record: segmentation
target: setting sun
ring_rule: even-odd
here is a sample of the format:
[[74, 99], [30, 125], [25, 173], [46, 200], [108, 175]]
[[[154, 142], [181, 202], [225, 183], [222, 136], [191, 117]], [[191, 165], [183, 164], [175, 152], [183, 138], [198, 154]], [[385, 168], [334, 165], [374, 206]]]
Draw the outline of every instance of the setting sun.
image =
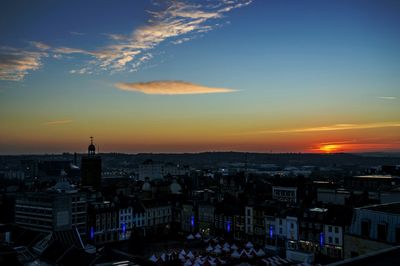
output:
[[327, 153], [337, 152], [340, 149], [341, 145], [335, 144], [326, 144], [328, 145], [323, 145], [318, 149], [321, 151]]

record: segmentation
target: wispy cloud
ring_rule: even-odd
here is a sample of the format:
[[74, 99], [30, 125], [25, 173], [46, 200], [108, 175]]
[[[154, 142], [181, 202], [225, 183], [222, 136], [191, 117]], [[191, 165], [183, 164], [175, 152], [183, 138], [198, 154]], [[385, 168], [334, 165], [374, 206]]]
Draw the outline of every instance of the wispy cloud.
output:
[[50, 125], [48, 126], [56, 125], [60, 125], [69, 124], [73, 122], [71, 119], [64, 119], [66, 120], [62, 120], [48, 121], [43, 123], [43, 125]]
[[377, 97], [378, 99], [387, 100], [396, 100], [397, 98], [398, 97], [390, 96], [381, 96]]
[[[42, 63], [41, 62], [42, 58], [48, 56], [48, 54], [42, 51], [33, 51], [4, 46], [0, 46], [0, 80], [6, 80], [19, 81], [23, 79], [29, 72], [39, 69]], [[45, 48], [41, 43], [37, 43], [36, 46], [43, 46], [40, 50], [44, 50]]]
[[294, 133], [299, 132], [297, 133], [310, 132], [331, 131], [347, 130], [366, 129], [380, 128], [395, 127], [400, 127], [400, 122], [380, 122], [376, 123], [356, 124], [338, 124], [327, 126], [316, 127], [300, 128], [284, 130], [270, 131], [272, 133]]
[[73, 31], [68, 32], [72, 35], [76, 35], [80, 36], [85, 35], [85, 33], [74, 31]]
[[114, 43], [99, 49], [91, 51], [70, 48], [70, 51], [65, 47], [58, 52], [63, 53], [79, 53], [92, 56], [95, 60], [89, 62], [90, 67], [98, 67], [103, 70], [109, 70], [114, 71], [127, 70], [134, 71], [145, 62], [152, 58], [150, 51], [166, 40], [170, 39], [172, 44], [178, 44], [195, 38], [196, 34], [204, 33], [213, 29], [219, 25], [215, 20], [223, 18], [225, 13], [227, 13], [234, 9], [240, 8], [249, 5], [254, 0], [221, 0], [213, 4], [195, 4], [190, 2], [176, 1], [166, 1], [161, 6], [160, 10], [156, 11], [148, 11], [151, 17], [148, 24], [135, 29], [132, 33], [126, 35], [110, 33], [106, 34]]
[[224, 93], [232, 92], [235, 90], [224, 88], [220, 88], [208, 87], [199, 85], [192, 83], [181, 81], [151, 81], [153, 82], [133, 83], [118, 83], [114, 85], [119, 89], [129, 91], [140, 92], [145, 94], [166, 95], [173, 95], [196, 94]]
[[271, 130], [267, 130], [247, 133], [252, 134], [285, 133], [302, 133], [315, 132], [332, 131], [353, 130], [368, 129], [381, 128], [400, 127], [400, 122], [378, 122], [374, 123], [352, 124], [339, 124], [324, 126], [315, 127], [297, 128], [287, 129]]
[[[124, 70], [132, 72], [154, 57], [152, 50], [168, 39], [170, 44], [180, 44], [191, 40], [222, 25], [218, 21], [224, 18], [225, 14], [235, 9], [250, 5], [253, 0], [221, 0], [213, 2], [205, 2], [195, 3], [188, 1], [170, 1], [155, 3], [156, 11], [148, 11], [150, 18], [147, 24], [135, 29], [130, 34], [120, 34], [110, 33], [106, 34], [111, 41], [109, 45], [92, 50], [68, 47], [53, 47], [41, 42], [30, 42], [31, 46], [29, 49], [19, 49], [8, 47], [0, 47], [0, 80], [22, 80], [29, 71], [37, 70], [41, 65], [41, 59], [45, 56], [50, 56], [55, 59], [63, 59], [65, 55], [84, 55], [90, 58], [86, 64], [82, 65], [80, 69], [72, 69], [69, 73], [88, 74], [103, 70], [112, 72]], [[71, 31], [71, 35], [84, 35], [84, 33]]]
[[31, 45], [40, 50], [45, 51], [50, 49], [51, 47], [48, 45], [42, 42], [33, 41], [29, 43], [31, 44]]

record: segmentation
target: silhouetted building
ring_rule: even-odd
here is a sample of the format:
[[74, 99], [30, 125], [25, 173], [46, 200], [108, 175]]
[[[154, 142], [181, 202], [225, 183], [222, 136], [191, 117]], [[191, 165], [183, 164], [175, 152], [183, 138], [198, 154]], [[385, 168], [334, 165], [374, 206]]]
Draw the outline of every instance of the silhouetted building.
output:
[[96, 154], [96, 148], [94, 144], [93, 143], [93, 137], [91, 137], [91, 143], [88, 147], [88, 154], [87, 156], [83, 156], [81, 162], [81, 185], [84, 186], [91, 186], [96, 189], [100, 187], [101, 183], [101, 157], [97, 155]]
[[15, 204], [15, 223], [21, 227], [36, 231], [45, 232], [51, 232], [61, 230], [68, 230], [76, 227], [81, 236], [86, 234], [86, 195], [83, 193], [76, 190], [66, 181], [60, 181], [51, 189], [47, 191], [35, 192], [25, 192], [17, 194]]

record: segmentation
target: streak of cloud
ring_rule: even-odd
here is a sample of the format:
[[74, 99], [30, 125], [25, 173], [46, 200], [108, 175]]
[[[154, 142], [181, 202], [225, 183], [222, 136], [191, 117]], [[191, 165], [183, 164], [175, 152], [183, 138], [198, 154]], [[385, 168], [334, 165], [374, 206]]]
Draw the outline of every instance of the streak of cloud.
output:
[[131, 83], [116, 83], [114, 86], [121, 90], [139, 92], [146, 94], [161, 95], [174, 95], [197, 94], [223, 93], [233, 92], [235, 90], [224, 88], [220, 88], [208, 87], [187, 82], [181, 81], [151, 81], [153, 82]]
[[273, 133], [298, 133], [311, 132], [332, 131], [348, 130], [367, 129], [379, 128], [396, 127], [400, 127], [400, 122], [379, 122], [377, 123], [355, 124], [338, 124], [327, 126], [315, 127], [301, 128], [284, 130], [270, 131], [268, 132]]
[[397, 98], [398, 97], [390, 96], [381, 96], [377, 97], [378, 99], [387, 100], [396, 100]]
[[317, 132], [332, 131], [355, 130], [370, 129], [381, 128], [385, 128], [400, 127], [400, 122], [393, 121], [395, 122], [378, 122], [374, 123], [354, 124], [339, 124], [324, 126], [314, 127], [296, 128], [286, 129], [270, 130], [266, 130], [244, 133], [245, 134], [262, 134], [285, 133], [302, 133]]
[[74, 31], [72, 31], [68, 32], [72, 35], [82, 36], [86, 34], [85, 33]]
[[68, 119], [64, 120], [59, 120], [44, 122], [43, 125], [53, 126], [56, 125], [60, 125], [69, 124], [73, 122], [72, 120]]

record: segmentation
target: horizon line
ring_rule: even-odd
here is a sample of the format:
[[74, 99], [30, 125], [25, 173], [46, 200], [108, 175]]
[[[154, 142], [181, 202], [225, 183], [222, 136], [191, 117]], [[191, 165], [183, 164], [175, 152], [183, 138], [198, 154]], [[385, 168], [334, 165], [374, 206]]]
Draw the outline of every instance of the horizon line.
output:
[[[160, 155], [173, 155], [192, 154], [217, 153], [227, 153], [260, 154], [269, 154], [276, 155], [295, 154], [299, 154], [326, 155], [355, 154], [377, 154], [381, 153], [386, 154], [393, 154], [400, 153], [400, 150], [396, 151], [371, 151], [349, 152], [343, 152], [345, 151], [337, 152], [278, 152], [268, 152], [246, 151], [236, 151], [232, 150], [230, 151], [209, 151], [187, 152], [131, 152], [133, 153], [125, 152], [101, 152], [95, 154], [112, 154], [135, 155], [147, 154]], [[0, 154], [0, 156], [34, 156], [55, 155], [68, 155], [66, 154], [74, 155], [75, 153], [79, 155], [88, 153], [86, 152], [72, 152], [64, 151], [66, 152], [44, 153], [26, 153], [4, 154]]]

